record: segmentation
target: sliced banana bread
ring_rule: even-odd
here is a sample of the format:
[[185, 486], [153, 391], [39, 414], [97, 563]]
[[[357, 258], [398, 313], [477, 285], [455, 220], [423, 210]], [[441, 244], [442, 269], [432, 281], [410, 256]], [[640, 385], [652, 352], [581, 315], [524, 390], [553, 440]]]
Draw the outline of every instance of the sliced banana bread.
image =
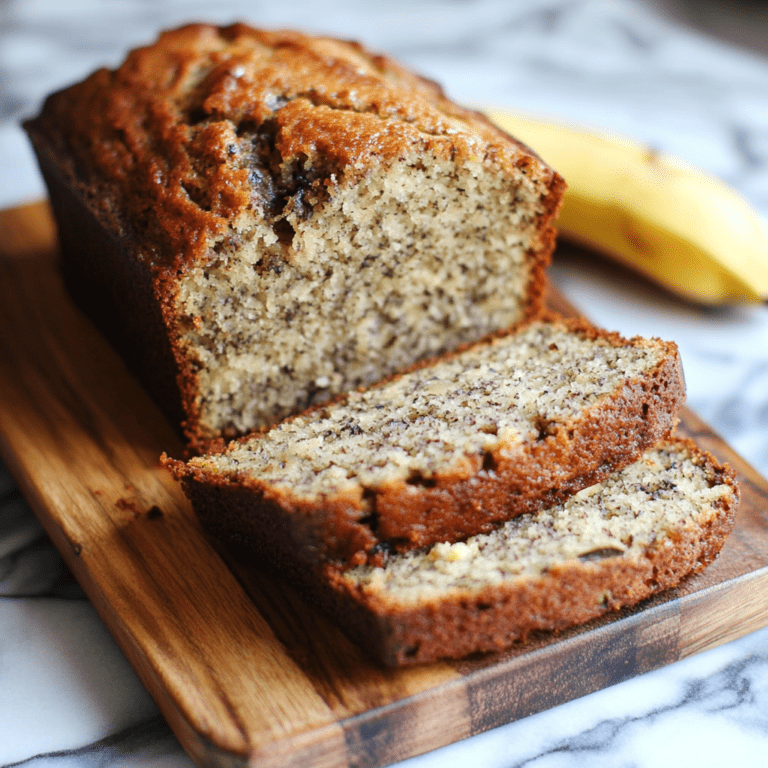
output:
[[508, 519], [561, 501], [632, 462], [672, 429], [685, 396], [682, 372], [675, 344], [653, 340], [628, 340], [574, 321], [537, 321], [415, 368], [364, 391], [358, 391], [188, 462], [166, 462], [182, 483], [204, 525], [219, 537], [255, 542], [279, 540], [289, 559], [310, 566], [336, 561], [346, 566], [367, 562], [382, 563], [388, 555], [438, 542], [453, 542], [491, 529]]
[[26, 125], [48, 185], [61, 236], [65, 277], [76, 300], [103, 328], [175, 422], [184, 421], [191, 443], [243, 433], [329, 399], [331, 395], [374, 382], [413, 363], [512, 324], [539, 312], [554, 235], [552, 223], [562, 199], [564, 181], [532, 152], [481, 117], [450, 102], [437, 85], [356, 44], [290, 32], [266, 32], [240, 24], [219, 28], [198, 23], [165, 33], [152, 45], [133, 51], [116, 71], [99, 70], [86, 80], [48, 98], [40, 115]]
[[506, 648], [532, 631], [561, 629], [638, 602], [652, 594], [677, 585], [683, 577], [701, 570], [715, 559], [733, 525], [739, 496], [732, 472], [688, 441], [673, 441], [647, 451], [639, 461], [600, 483], [582, 490], [564, 504], [511, 520], [495, 531], [453, 544], [438, 544], [423, 550], [391, 557], [384, 567], [361, 566], [344, 572], [329, 565], [321, 582], [298, 573], [303, 589], [317, 599], [349, 636], [376, 658], [391, 666]]

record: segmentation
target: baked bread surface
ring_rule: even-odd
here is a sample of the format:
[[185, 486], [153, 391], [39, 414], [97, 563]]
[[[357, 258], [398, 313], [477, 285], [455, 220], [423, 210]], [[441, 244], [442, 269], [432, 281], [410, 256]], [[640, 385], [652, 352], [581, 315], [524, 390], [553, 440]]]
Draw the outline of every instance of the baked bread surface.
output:
[[[268, 32], [238, 24], [221, 28], [198, 24], [163, 33], [155, 44], [133, 51], [116, 71], [104, 69], [48, 99], [39, 117], [26, 124], [48, 183], [62, 234], [65, 274], [80, 304], [111, 334], [134, 368], [171, 414], [181, 414], [192, 443], [247, 432], [348, 389], [373, 382], [408, 365], [517, 322], [540, 311], [547, 264], [554, 245], [553, 222], [565, 185], [535, 154], [476, 114], [452, 103], [435, 84], [358, 45], [291, 32]], [[149, 347], [158, 347], [151, 363], [142, 354]], [[145, 322], [133, 316], [140, 305]]]
[[579, 323], [555, 320], [535, 322], [419, 366], [378, 385], [293, 417], [270, 429], [184, 463], [168, 461], [205, 526], [219, 537], [247, 542], [281, 539], [297, 560], [312, 568], [330, 561], [348, 566], [365, 562], [383, 563], [389, 555], [438, 542], [451, 542], [492, 529], [507, 519], [559, 502], [631, 462], [672, 430], [684, 398], [683, 374], [675, 345], [656, 340], [626, 339]]

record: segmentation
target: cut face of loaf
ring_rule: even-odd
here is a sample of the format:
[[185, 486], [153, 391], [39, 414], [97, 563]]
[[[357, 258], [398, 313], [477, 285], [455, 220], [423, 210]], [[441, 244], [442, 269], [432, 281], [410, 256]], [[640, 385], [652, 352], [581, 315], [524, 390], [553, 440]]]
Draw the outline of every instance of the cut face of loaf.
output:
[[109, 334], [165, 408], [184, 421], [192, 443], [248, 432], [398, 370], [536, 314], [541, 306], [546, 267], [554, 244], [552, 222], [562, 199], [564, 182], [533, 153], [479, 116], [448, 101], [438, 86], [357, 45], [290, 32], [266, 32], [239, 25], [223, 28], [194, 24], [162, 35], [154, 45], [132, 52], [119, 70], [100, 70], [85, 81], [50, 97], [39, 117], [26, 125], [47, 181], [61, 233], [65, 275], [75, 298]]
[[636, 463], [596, 485], [581, 491], [565, 503], [529, 516], [518, 517], [489, 534], [392, 557], [384, 567], [363, 566], [344, 572], [328, 568], [321, 586], [303, 578], [310, 593], [324, 592], [323, 605], [350, 636], [377, 659], [391, 666], [506, 648], [533, 630], [561, 629], [638, 602], [653, 593], [675, 586], [686, 575], [700, 571], [716, 557], [733, 525], [739, 494], [730, 469], [723, 468], [689, 442], [674, 441], [650, 450]]
[[332, 561], [347, 564], [383, 561], [389, 553], [462, 538], [490, 530], [505, 520], [558, 502], [631, 462], [672, 429], [685, 394], [676, 346], [656, 340], [626, 339], [573, 323], [536, 321], [512, 333], [497, 337], [415, 369], [377, 386], [287, 420], [262, 434], [235, 442], [220, 452], [169, 465], [183, 483], [202, 522], [217, 535], [249, 541], [284, 538], [298, 560], [311, 566]]

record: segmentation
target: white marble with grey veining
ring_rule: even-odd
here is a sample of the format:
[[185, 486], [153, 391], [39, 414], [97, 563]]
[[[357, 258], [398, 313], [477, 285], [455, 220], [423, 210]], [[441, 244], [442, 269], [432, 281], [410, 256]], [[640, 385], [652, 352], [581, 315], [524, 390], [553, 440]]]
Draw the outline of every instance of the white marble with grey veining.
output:
[[[196, 18], [224, 22], [241, 19], [267, 26], [293, 26], [359, 39], [391, 53], [444, 84], [451, 95], [467, 103], [507, 107], [625, 133], [682, 156], [733, 183], [768, 219], [768, 61], [671, 23], [656, 12], [660, 6], [629, 0], [415, 0], [298, 2], [142, 0], [3, 0], [0, 4], [0, 208], [40, 197], [44, 190], [18, 121], [36, 110], [43, 96], [100, 66], [117, 64], [128, 48], [151, 39], [160, 28]], [[23, 764], [37, 768], [116, 766], [151, 768], [192, 765], [64, 566], [6, 471], [0, 468], [0, 766]], [[401, 764], [413, 768], [461, 766], [560, 768], [609, 765], [642, 768], [768, 765], [768, 628], [725, 646]], [[681, 349], [692, 407], [764, 474], [768, 474], [768, 308], [707, 311], [680, 305], [651, 287], [595, 265], [569, 262], [557, 264], [552, 273], [564, 292], [601, 325], [628, 333], [676, 339]]]

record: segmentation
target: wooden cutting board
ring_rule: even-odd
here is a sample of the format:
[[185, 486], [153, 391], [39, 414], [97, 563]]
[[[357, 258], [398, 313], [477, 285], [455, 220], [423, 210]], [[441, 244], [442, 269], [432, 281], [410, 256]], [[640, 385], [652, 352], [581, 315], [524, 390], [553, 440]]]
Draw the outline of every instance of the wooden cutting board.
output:
[[381, 670], [285, 586], [219, 553], [201, 532], [180, 489], [157, 462], [161, 451], [179, 455], [181, 447], [170, 426], [92, 325], [71, 304], [57, 273], [53, 227], [45, 203], [0, 212], [0, 452], [45, 528], [191, 757], [203, 766], [377, 766], [407, 758], [553, 706], [728, 641], [768, 624], [768, 484], [692, 413], [685, 412], [681, 431], [739, 470], [743, 498], [736, 527], [717, 562], [678, 588], [639, 606], [560, 634], [541, 633], [509, 652], [401, 670]]

